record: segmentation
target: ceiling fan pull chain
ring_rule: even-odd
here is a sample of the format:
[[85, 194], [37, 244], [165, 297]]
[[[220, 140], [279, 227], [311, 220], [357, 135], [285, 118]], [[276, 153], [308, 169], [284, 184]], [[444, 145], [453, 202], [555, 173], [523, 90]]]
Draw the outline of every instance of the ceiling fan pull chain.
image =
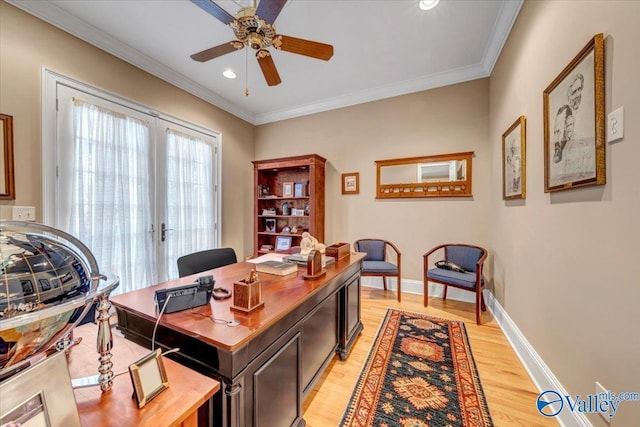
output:
[[249, 73], [248, 66], [248, 47], [249, 46], [245, 47], [245, 71], [246, 69], [245, 76], [245, 96], [247, 97], [249, 96], [248, 85], [248, 71]]

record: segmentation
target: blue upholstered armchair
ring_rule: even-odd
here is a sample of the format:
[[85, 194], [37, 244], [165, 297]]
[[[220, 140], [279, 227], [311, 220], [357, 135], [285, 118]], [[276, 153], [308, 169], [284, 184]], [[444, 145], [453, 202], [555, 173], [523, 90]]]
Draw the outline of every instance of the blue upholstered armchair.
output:
[[[362, 252], [367, 254], [363, 261], [361, 276], [377, 276], [382, 277], [384, 289], [387, 290], [387, 277], [397, 277], [397, 301], [401, 302], [401, 254], [397, 247], [392, 243], [381, 239], [361, 239], [354, 242], [354, 250], [358, 252]], [[395, 260], [389, 260], [387, 256], [388, 252], [395, 255]]]
[[[443, 244], [432, 249], [423, 255], [424, 261], [424, 306], [428, 306], [428, 281], [444, 285], [443, 300], [446, 300], [448, 286], [451, 286], [476, 293], [476, 323], [481, 324], [481, 317], [480, 310], [487, 311], [482, 293], [482, 288], [484, 284], [483, 269], [483, 264], [487, 256], [487, 251], [482, 247], [465, 244]], [[429, 268], [429, 257], [439, 250], [444, 250], [444, 261], [448, 261], [441, 267]], [[436, 258], [437, 261], [443, 258]]]

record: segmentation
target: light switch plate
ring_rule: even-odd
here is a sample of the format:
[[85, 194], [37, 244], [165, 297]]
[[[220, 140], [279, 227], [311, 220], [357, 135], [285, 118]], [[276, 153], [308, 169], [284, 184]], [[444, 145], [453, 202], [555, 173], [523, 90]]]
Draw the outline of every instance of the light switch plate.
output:
[[35, 221], [35, 207], [25, 206], [12, 206], [12, 219], [22, 221]]
[[607, 126], [607, 142], [611, 142], [619, 140], [624, 137], [624, 107], [620, 107], [608, 115]]

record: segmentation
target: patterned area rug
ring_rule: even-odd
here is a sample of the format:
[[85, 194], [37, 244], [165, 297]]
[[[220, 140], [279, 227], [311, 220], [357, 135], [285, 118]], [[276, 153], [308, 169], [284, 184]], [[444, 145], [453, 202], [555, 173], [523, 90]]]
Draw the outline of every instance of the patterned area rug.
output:
[[493, 426], [469, 344], [464, 322], [431, 317], [423, 314], [389, 309], [370, 352], [350, 402], [341, 421], [341, 426], [418, 427]]

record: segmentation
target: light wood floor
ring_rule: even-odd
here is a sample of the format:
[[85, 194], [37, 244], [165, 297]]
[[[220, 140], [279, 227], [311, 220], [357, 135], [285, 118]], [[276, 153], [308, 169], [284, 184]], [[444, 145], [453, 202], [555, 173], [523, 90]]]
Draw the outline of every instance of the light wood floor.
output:
[[401, 303], [397, 302], [395, 292], [362, 287], [362, 308], [361, 312], [364, 331], [357, 340], [347, 360], [343, 362], [336, 357], [330, 365], [323, 377], [316, 385], [303, 407], [305, 421], [309, 427], [337, 426], [347, 405], [381, 322], [386, 314], [388, 308], [397, 308], [465, 322], [471, 346], [493, 421], [496, 427], [505, 426], [513, 427], [518, 426], [558, 426], [556, 421], [540, 415], [536, 408], [537, 390], [498, 325], [492, 317], [489, 311], [483, 313], [483, 324], [479, 327], [475, 322], [475, 305], [451, 300], [443, 301], [438, 298], [431, 298], [427, 308], [423, 307], [422, 296], [403, 293]]

